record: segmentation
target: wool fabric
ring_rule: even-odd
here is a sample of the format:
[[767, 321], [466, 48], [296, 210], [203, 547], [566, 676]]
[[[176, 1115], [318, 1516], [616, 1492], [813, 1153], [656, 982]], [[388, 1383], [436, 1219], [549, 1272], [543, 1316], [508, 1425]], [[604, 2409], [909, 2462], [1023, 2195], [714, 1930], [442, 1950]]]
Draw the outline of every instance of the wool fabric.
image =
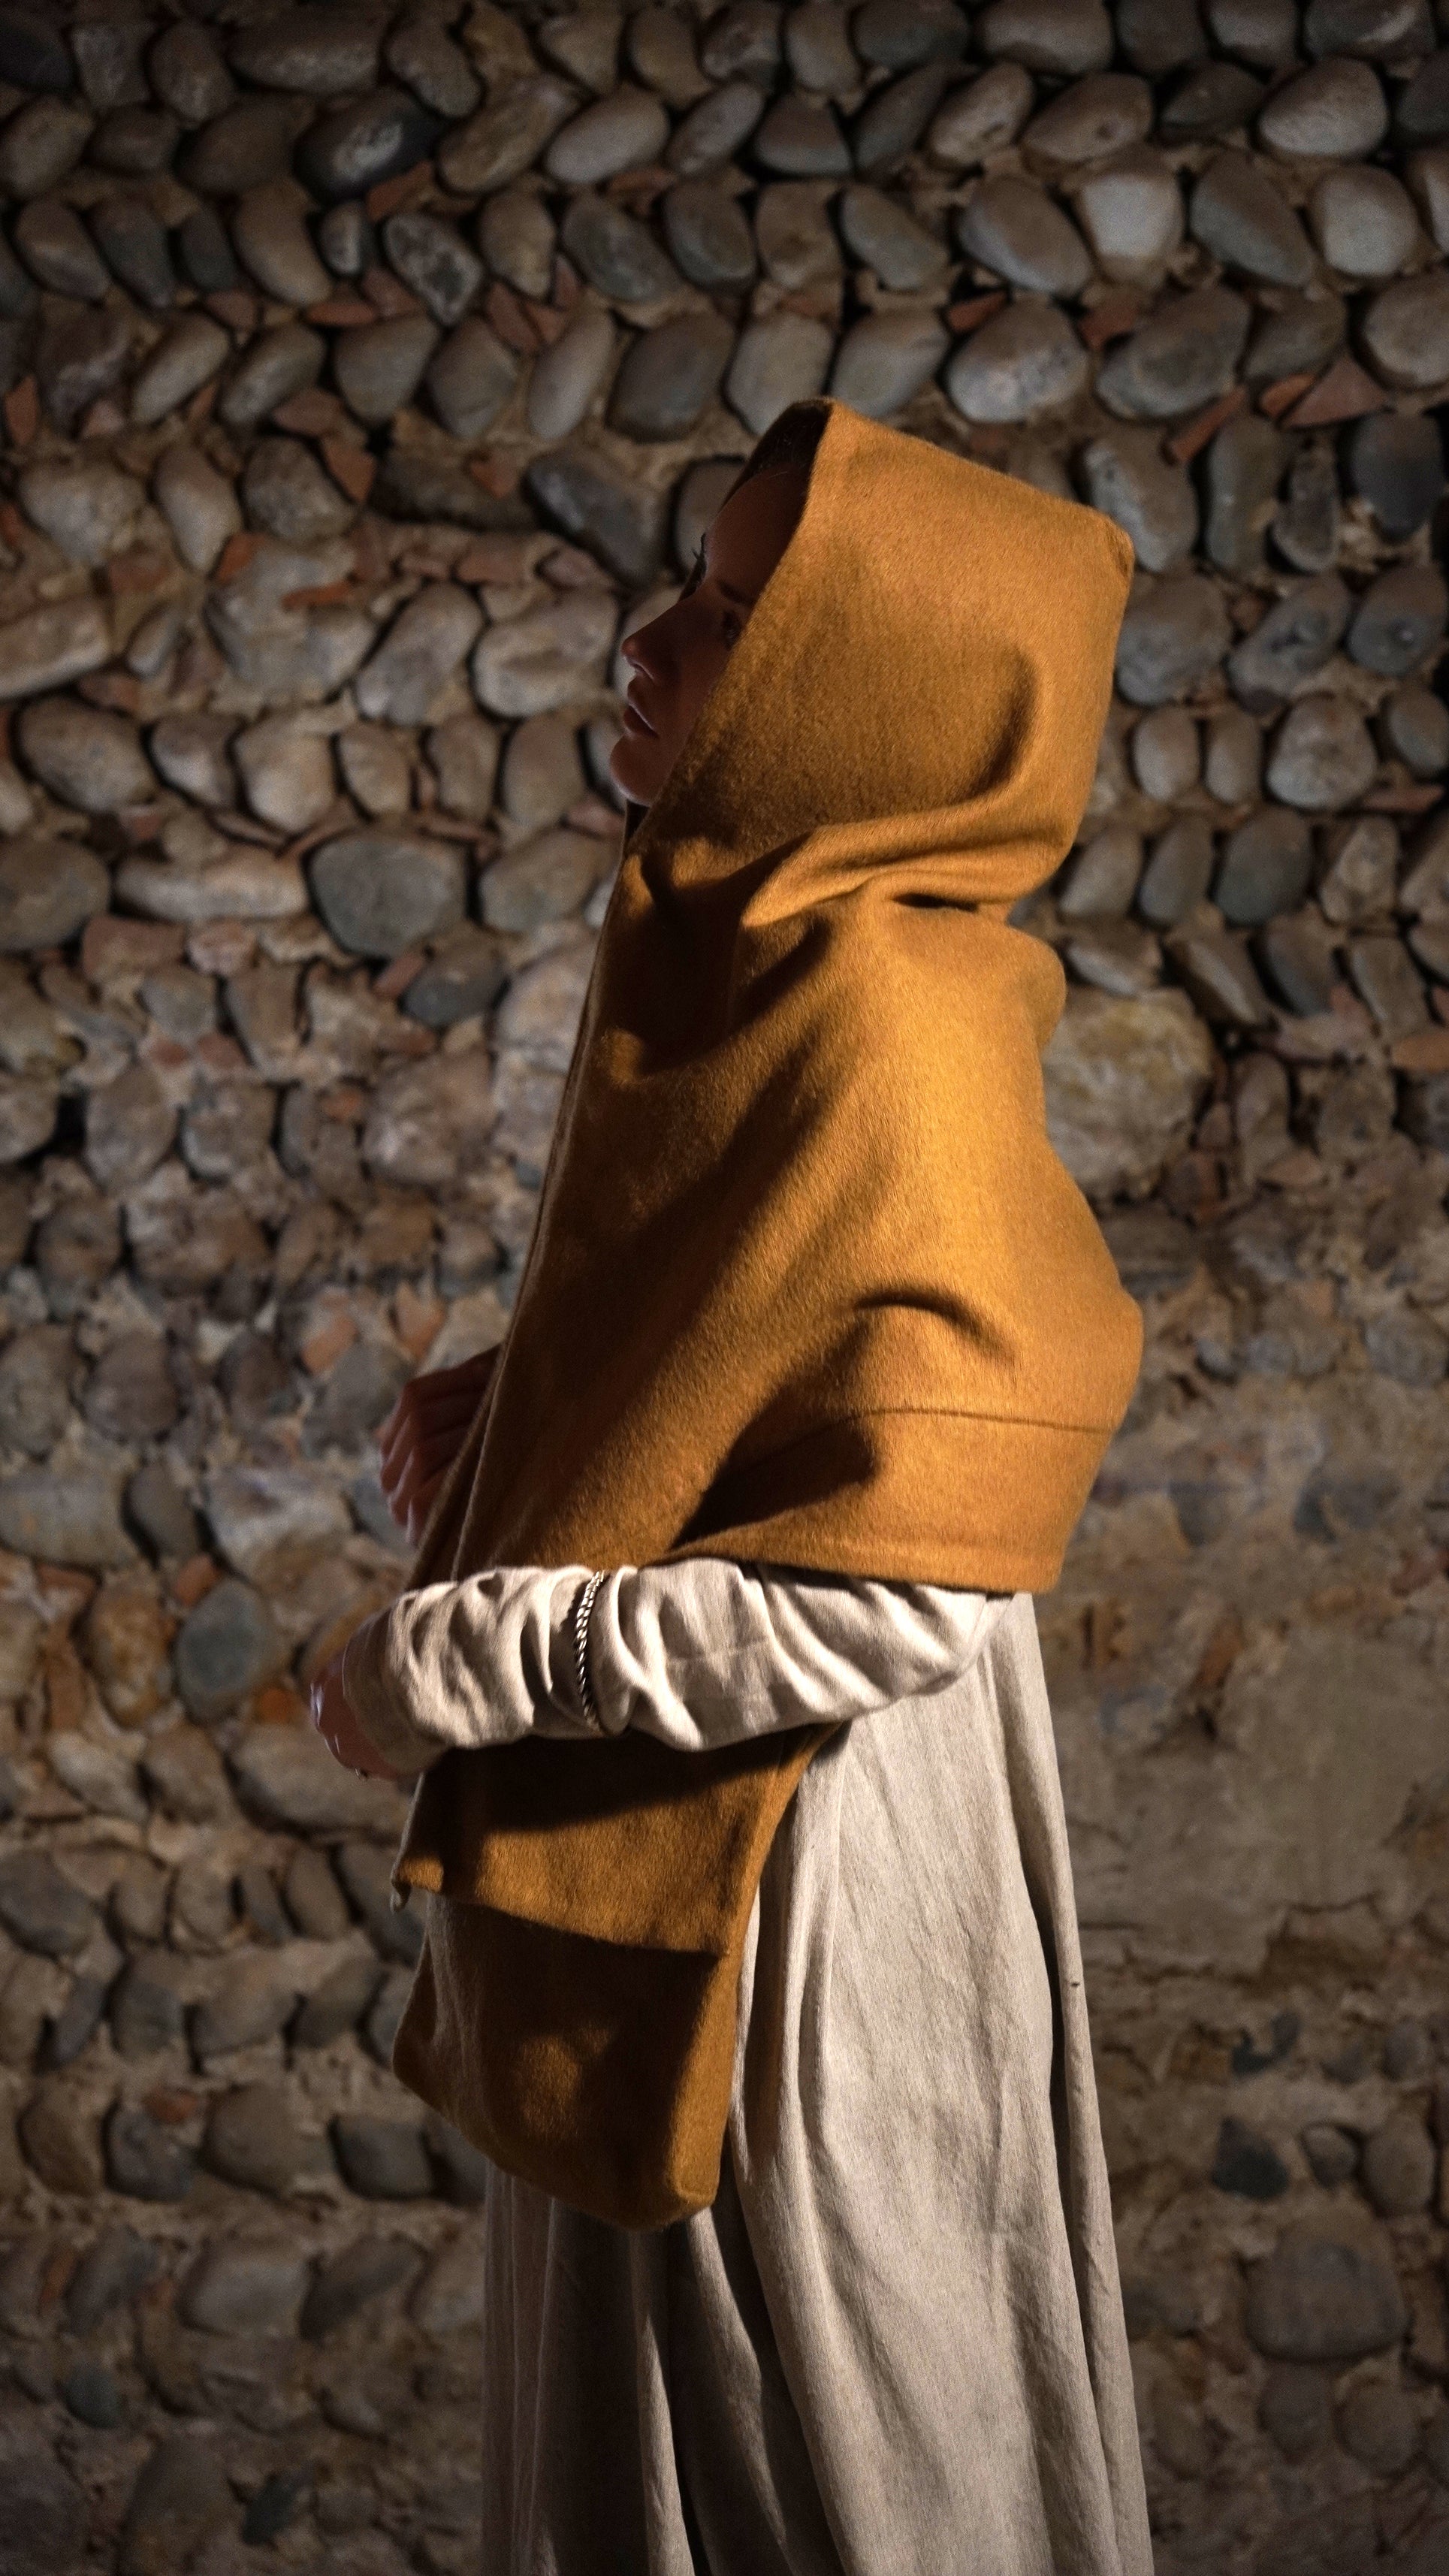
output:
[[[428, 1517], [409, 1586], [458, 1581], [490, 1565], [639, 1565], [704, 1554], [1000, 1593], [1048, 1589], [1140, 1366], [1141, 1328], [1090, 1209], [1047, 1139], [1041, 1057], [1065, 1002], [1059, 961], [1005, 916], [1070, 849], [1091, 786], [1133, 556], [1112, 521], [826, 399], [783, 413], [750, 464], [812, 414], [820, 429], [799, 524], [651, 807], [629, 807], [519, 1288], [483, 1401]], [[827, 1724], [688, 1756], [643, 1736], [451, 1750], [417, 1780], [393, 1880], [428, 1891], [426, 1939], [391, 2054], [394, 2072], [502, 2167], [575, 2207], [626, 2228], [658, 2227], [709, 2205], [720, 2181], [745, 1930], [773, 1833], [807, 1763], [835, 1730]]]

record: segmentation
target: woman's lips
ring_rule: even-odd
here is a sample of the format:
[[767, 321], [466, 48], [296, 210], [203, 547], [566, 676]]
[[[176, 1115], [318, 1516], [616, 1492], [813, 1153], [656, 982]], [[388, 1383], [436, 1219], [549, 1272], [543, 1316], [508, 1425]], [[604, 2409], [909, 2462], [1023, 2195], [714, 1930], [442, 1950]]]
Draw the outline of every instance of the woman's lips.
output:
[[653, 736], [656, 730], [632, 700], [626, 696], [623, 703], [623, 720], [626, 726], [630, 725]]

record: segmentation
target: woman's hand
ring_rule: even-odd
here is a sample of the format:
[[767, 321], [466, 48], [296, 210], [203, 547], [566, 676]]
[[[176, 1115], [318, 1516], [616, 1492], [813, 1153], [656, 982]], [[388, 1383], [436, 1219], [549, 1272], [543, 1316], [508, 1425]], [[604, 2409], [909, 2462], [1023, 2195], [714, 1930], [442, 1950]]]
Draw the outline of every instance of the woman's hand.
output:
[[336, 1760], [350, 1770], [394, 1781], [410, 1776], [391, 1766], [373, 1747], [348, 1702], [342, 1683], [342, 1656], [339, 1652], [314, 1680], [310, 1690], [310, 1713], [312, 1723]]
[[468, 1432], [492, 1369], [494, 1354], [490, 1351], [448, 1368], [410, 1379], [378, 1432], [380, 1483], [394, 1518], [413, 1544], [420, 1537], [434, 1496]]

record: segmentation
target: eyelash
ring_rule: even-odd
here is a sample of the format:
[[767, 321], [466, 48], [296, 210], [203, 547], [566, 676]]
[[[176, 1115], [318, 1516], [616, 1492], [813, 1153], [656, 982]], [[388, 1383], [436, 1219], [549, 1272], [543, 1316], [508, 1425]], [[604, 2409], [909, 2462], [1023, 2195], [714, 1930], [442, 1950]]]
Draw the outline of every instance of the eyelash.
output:
[[[701, 541], [682, 595], [688, 597], [694, 592], [703, 576], [705, 560], [705, 544]], [[733, 630], [730, 641], [737, 641], [743, 630], [742, 623], [732, 611], [726, 614], [725, 625]]]

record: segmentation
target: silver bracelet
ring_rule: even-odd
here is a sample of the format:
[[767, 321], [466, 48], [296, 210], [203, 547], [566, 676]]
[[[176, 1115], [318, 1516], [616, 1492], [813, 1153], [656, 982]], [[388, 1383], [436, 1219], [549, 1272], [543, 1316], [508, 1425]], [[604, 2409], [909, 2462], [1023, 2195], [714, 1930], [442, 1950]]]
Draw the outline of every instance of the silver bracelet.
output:
[[580, 1700], [586, 1720], [595, 1733], [605, 1733], [588, 1673], [587, 1656], [588, 1625], [594, 1598], [599, 1586], [605, 1579], [605, 1570], [591, 1573], [581, 1591], [574, 1615], [574, 1632], [576, 1667]]

